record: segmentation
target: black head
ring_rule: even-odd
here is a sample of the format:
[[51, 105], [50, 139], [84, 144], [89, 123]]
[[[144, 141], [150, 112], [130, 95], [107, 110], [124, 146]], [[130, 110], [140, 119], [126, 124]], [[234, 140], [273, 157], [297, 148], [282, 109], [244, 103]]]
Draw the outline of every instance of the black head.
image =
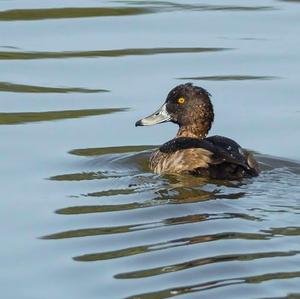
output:
[[161, 108], [151, 115], [136, 122], [136, 126], [151, 125], [168, 121], [170, 121], [179, 125], [181, 130], [186, 130], [184, 131], [192, 130], [194, 131], [192, 135], [206, 135], [210, 128], [214, 118], [213, 107], [210, 100], [210, 94], [204, 89], [198, 86], [194, 86], [190, 83], [186, 83], [177, 86], [170, 91], [165, 102]]
[[210, 94], [206, 90], [198, 86], [194, 86], [190, 83], [179, 85], [170, 91], [167, 97], [166, 102], [166, 109], [171, 117], [171, 121], [178, 124], [180, 126], [192, 126], [201, 123], [205, 120], [213, 121], [213, 108], [210, 99]]

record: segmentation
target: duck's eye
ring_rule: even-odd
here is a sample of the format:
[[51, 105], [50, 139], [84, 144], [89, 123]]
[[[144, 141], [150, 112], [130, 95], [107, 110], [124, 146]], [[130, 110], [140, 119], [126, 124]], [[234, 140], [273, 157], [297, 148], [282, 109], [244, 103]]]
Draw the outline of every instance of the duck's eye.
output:
[[180, 97], [177, 101], [178, 104], [184, 104], [185, 103], [185, 99], [182, 97]]

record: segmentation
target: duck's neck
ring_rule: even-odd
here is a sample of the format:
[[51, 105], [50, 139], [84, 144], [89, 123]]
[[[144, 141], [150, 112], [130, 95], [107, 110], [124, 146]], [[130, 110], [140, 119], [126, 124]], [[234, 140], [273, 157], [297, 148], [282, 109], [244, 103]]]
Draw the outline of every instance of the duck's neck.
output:
[[176, 137], [186, 137], [202, 139], [206, 137], [209, 129], [205, 126], [180, 126], [178, 131]]

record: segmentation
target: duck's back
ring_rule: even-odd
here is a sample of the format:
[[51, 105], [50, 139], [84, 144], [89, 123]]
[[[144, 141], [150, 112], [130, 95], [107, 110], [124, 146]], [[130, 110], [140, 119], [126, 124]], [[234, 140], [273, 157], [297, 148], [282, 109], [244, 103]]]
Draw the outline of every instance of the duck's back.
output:
[[206, 176], [216, 179], [236, 179], [246, 177], [258, 176], [259, 170], [258, 166], [252, 154], [244, 149], [232, 139], [220, 136], [212, 136], [207, 138], [201, 139], [186, 137], [179, 137], [171, 140], [164, 144], [151, 155], [150, 162], [150, 168], [157, 173], [187, 173], [195, 175]]

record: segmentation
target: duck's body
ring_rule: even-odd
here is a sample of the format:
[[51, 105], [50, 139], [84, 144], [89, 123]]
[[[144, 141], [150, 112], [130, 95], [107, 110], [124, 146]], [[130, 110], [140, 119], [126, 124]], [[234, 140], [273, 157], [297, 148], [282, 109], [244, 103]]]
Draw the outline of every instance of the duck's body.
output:
[[164, 144], [158, 149], [153, 152], [150, 158], [150, 168], [157, 173], [177, 173], [204, 176], [216, 179], [235, 179], [256, 176], [258, 175], [258, 169], [257, 164], [253, 157], [249, 152], [242, 148], [234, 141], [228, 138], [220, 136], [212, 136], [210, 137], [201, 139], [186, 137], [179, 137], [171, 140]]
[[179, 126], [179, 130], [175, 138], [167, 142], [153, 152], [150, 158], [150, 168], [155, 172], [161, 174], [172, 174], [176, 173], [197, 175], [209, 177], [215, 179], [236, 179], [257, 176], [259, 172], [258, 166], [253, 156], [231, 139], [220, 136], [216, 136], [206, 137], [214, 118], [213, 107], [210, 101], [210, 96], [208, 92], [202, 88], [189, 84], [179, 85], [170, 92], [164, 105], [156, 112], [148, 117], [137, 122], [136, 125], [149, 125], [169, 121], [176, 122]]

